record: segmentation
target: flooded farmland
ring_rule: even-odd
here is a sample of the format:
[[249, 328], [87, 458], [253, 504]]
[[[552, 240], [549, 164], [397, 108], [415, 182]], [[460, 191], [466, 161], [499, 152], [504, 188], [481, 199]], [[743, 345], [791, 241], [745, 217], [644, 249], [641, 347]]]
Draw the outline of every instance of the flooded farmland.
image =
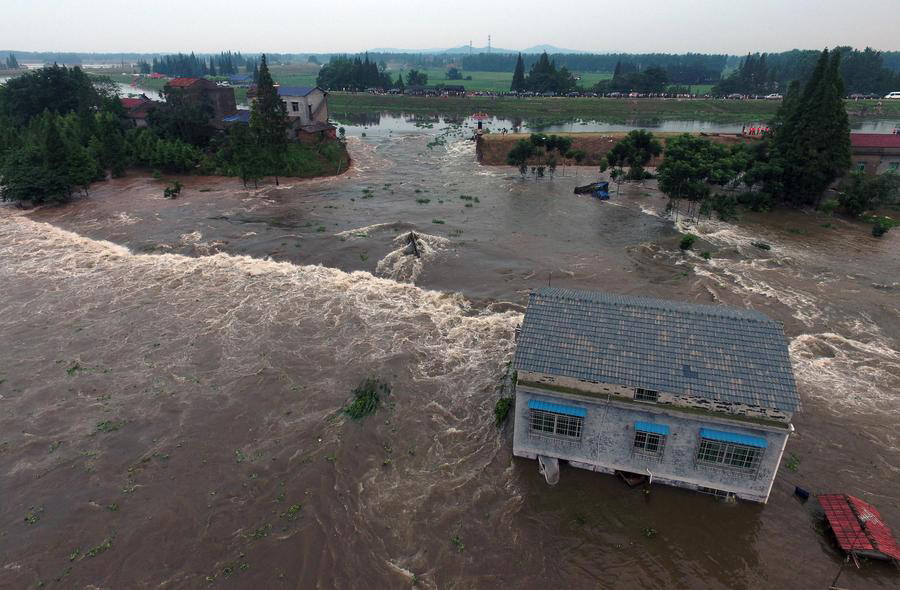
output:
[[[827, 588], [843, 561], [825, 534], [816, 501], [801, 503], [792, 494], [795, 484], [817, 492], [849, 492], [877, 505], [888, 523], [900, 528], [900, 231], [873, 239], [864, 225], [803, 212], [744, 216], [740, 223], [672, 221], [654, 184], [626, 185], [606, 203], [571, 194], [573, 187], [593, 178], [594, 170], [559, 169], [554, 179], [523, 179], [512, 169], [477, 166], [470, 128], [441, 122], [347, 126], [355, 167], [340, 177], [244, 188], [236, 179], [189, 177], [179, 200], [163, 199], [165, 181], [134, 175], [94, 186], [90, 197], [63, 208], [34, 211], [0, 210], [0, 429], [0, 588], [67, 587], [542, 588], [551, 580], [569, 588]], [[781, 469], [768, 505], [728, 504], [684, 490], [655, 486], [647, 496], [608, 476], [563, 467], [560, 485], [547, 487], [534, 462], [512, 458], [510, 425], [499, 431], [493, 424], [493, 405], [529, 289], [547, 284], [756, 308], [784, 322], [803, 404], [786, 452], [797, 457], [796, 471]], [[390, 382], [391, 392], [378, 414], [356, 423], [340, 413], [355, 385], [370, 375]], [[897, 572], [883, 563], [845, 569], [840, 586], [854, 588], [894, 588]], [[696, 253], [678, 250], [679, 231], [688, 229], [699, 236]], [[414, 260], [402, 252], [410, 231], [418, 235], [424, 255]]]

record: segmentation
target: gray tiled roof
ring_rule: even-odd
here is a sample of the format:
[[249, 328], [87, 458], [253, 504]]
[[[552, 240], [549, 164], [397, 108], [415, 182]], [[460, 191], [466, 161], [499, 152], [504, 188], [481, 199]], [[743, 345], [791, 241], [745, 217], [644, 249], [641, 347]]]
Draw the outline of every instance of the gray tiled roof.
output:
[[782, 325], [756, 311], [568, 289], [543, 288], [531, 293], [517, 345], [516, 369], [605, 383], [638, 387], [676, 394], [686, 394], [726, 402], [743, 403], [793, 412], [800, 406]]

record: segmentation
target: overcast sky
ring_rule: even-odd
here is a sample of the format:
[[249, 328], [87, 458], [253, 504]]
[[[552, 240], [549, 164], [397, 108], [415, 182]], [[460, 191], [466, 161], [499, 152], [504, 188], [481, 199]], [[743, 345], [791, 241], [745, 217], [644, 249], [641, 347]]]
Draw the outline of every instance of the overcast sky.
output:
[[882, 50], [900, 50], [900, 0], [515, 0], [259, 0], [151, 0], [132, 2], [120, 0], [0, 0], [0, 49], [95, 52], [215, 52], [226, 49], [248, 52], [354, 52], [379, 47], [412, 48], [444, 48], [472, 44], [483, 47], [491, 34], [493, 47], [519, 49], [539, 44], [597, 52], [695, 52], [741, 54], [750, 51], [780, 51], [794, 48], [817, 49], [839, 45], [870, 46]]

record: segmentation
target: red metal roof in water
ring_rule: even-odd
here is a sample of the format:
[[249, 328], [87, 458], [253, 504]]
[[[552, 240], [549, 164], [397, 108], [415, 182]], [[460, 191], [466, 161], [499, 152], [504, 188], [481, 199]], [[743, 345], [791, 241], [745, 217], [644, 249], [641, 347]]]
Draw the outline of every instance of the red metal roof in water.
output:
[[887, 558], [900, 559], [900, 548], [897, 544], [890, 529], [883, 521], [879, 512], [871, 505], [853, 496], [842, 494], [824, 494], [818, 496], [820, 503], [842, 549], [848, 553], [859, 552], [875, 552], [883, 554]]
[[863, 148], [900, 148], [900, 134], [894, 133], [887, 134], [883, 133], [850, 133], [852, 147]]

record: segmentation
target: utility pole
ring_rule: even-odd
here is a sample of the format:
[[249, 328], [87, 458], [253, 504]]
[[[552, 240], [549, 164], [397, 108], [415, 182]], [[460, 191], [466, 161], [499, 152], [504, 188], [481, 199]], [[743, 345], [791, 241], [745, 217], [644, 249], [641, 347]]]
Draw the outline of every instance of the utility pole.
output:
[[492, 36], [488, 35], [488, 44], [487, 48], [489, 55], [491, 52], [491, 37]]

